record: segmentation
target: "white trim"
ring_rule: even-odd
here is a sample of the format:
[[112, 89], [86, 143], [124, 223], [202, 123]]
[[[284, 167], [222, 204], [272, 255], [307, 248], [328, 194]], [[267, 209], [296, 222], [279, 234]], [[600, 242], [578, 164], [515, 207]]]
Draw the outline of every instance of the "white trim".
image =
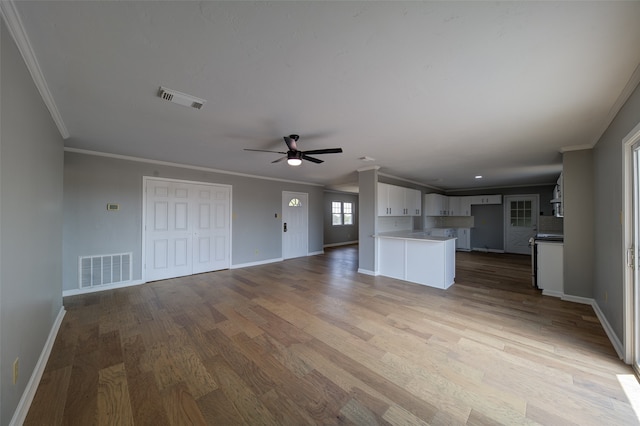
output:
[[595, 304], [595, 300], [591, 298], [587, 298], [579, 296], [576, 296], [564, 294], [563, 293], [562, 300], [577, 303], [591, 305]]
[[326, 248], [342, 246], [357, 244], [360, 242], [357, 240], [352, 240], [354, 241], [350, 241], [337, 243], [324, 244], [323, 247]]
[[367, 270], [362, 268], [358, 268], [357, 272], [363, 274], [373, 276], [378, 276], [379, 274], [373, 271]]
[[636, 67], [627, 83], [611, 108], [601, 130], [594, 139], [591, 145], [593, 148], [598, 142], [609, 127], [624, 105], [636, 88], [640, 83], [640, 62]]
[[[640, 122], [622, 139], [622, 161], [623, 179], [621, 215], [622, 225], [622, 241], [623, 299], [623, 330], [624, 350], [622, 359], [628, 364], [634, 364], [634, 343], [635, 336], [634, 329], [634, 273], [633, 268], [627, 265], [627, 250], [634, 247], [634, 238], [633, 234], [634, 230], [633, 183], [633, 145], [640, 141]], [[636, 257], [638, 254], [638, 247], [635, 247]], [[636, 359], [639, 354], [635, 354]]]
[[[549, 183], [523, 184], [518, 185], [500, 186], [480, 187], [476, 187], [457, 189], [448, 189], [444, 191], [444, 195], [448, 195], [451, 193], [461, 192], [478, 191], [495, 190], [499, 189], [520, 188], [538, 187], [551, 186], [551, 185], [555, 186], [557, 182], [553, 182]], [[562, 166], [560, 164], [558, 171], [558, 175], [562, 171]]]
[[563, 299], [564, 295], [565, 294], [561, 291], [559, 291], [543, 289], [542, 291], [542, 295], [560, 298]]
[[284, 259], [280, 257], [280, 258], [267, 259], [259, 261], [253, 262], [243, 263], [241, 264], [231, 265], [229, 269], [238, 269], [248, 267], [258, 266], [273, 263], [282, 262]]
[[624, 353], [625, 355], [624, 347], [618, 338], [616, 334], [604, 315], [595, 299], [591, 305], [595, 313], [617, 354], [620, 359], [624, 360]]
[[157, 160], [148, 159], [139, 157], [101, 152], [75, 148], [65, 147], [63, 151], [68, 152], [104, 157], [116, 159], [146, 163], [171, 167], [176, 167], [193, 170], [230, 175], [253, 178], [257, 179], [275, 181], [313, 186], [324, 187], [322, 184], [268, 177], [224, 170], [186, 164]]
[[47, 339], [34, 369], [17, 406], [9, 426], [18, 426], [23, 424], [26, 418], [44, 371], [60, 327], [66, 312], [62, 306], [56, 318], [53, 323]]
[[[446, 191], [442, 188], [422, 183], [408, 179], [380, 172], [379, 171], [378, 176], [381, 176], [410, 183], [421, 186], [422, 187], [428, 188], [439, 191]], [[360, 171], [361, 169], [357, 170]]]
[[379, 170], [381, 166], [375, 165], [372, 166], [367, 166], [360, 168], [356, 169], [357, 172], [362, 172], [372, 170]]
[[63, 139], [68, 139], [70, 135], [49, 89], [46, 80], [37, 60], [36, 56], [18, 12], [14, 0], [4, 0], [0, 2], [0, 13], [4, 16], [7, 27], [14, 40], [21, 55], [43, 100], [49, 111]]
[[504, 253], [504, 250], [499, 249], [495, 249], [479, 248], [475, 247], [471, 249], [471, 251], [475, 251], [489, 253]]
[[559, 151], [560, 153], [564, 153], [572, 151], [589, 150], [593, 149], [594, 145], [586, 144], [582, 144], [580, 145], [574, 145], [561, 147]]
[[307, 256], [311, 256], [320, 255], [324, 254], [324, 250], [320, 250], [322, 251], [309, 252], [307, 255]]
[[78, 288], [67, 290], [63, 290], [63, 297], [72, 296], [97, 292], [122, 288], [130, 287], [139, 285], [147, 283], [143, 280], [134, 280], [123, 283], [110, 284], [84, 288]]

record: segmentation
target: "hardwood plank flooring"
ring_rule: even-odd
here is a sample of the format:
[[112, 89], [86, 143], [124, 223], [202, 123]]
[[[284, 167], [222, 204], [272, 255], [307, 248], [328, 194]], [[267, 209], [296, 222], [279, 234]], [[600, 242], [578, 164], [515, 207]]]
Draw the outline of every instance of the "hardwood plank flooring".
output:
[[634, 373], [618, 359], [591, 307], [542, 295], [530, 286], [530, 265], [528, 256], [457, 252], [456, 284], [445, 291], [391, 279], [357, 274], [357, 246], [328, 249], [321, 255], [242, 269], [220, 271], [64, 299], [66, 315], [26, 421], [26, 425], [283, 425], [330, 424], [477, 425], [632, 425], [640, 423], [616, 377]]

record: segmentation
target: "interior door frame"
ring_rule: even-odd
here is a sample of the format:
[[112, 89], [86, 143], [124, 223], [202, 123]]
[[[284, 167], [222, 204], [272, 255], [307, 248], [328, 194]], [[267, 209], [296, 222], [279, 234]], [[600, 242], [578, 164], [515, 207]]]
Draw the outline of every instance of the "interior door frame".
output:
[[[623, 197], [622, 216], [623, 222], [622, 245], [622, 259], [624, 275], [623, 300], [623, 362], [632, 365], [637, 374], [640, 375], [640, 369], [638, 362], [640, 355], [640, 328], [638, 324], [640, 320], [640, 294], [635, 293], [635, 287], [640, 285], [640, 283], [635, 283], [635, 270], [638, 264], [638, 242], [635, 237], [637, 229], [640, 212], [640, 199], [634, 207], [634, 145], [640, 142], [640, 123], [622, 140], [623, 150], [622, 160], [624, 173], [623, 180]], [[634, 252], [634, 261], [630, 262], [629, 255]]]
[[146, 230], [147, 196], [147, 184], [150, 180], [188, 184], [229, 187], [229, 242], [228, 246], [229, 254], [229, 268], [231, 268], [233, 264], [232, 257], [232, 249], [233, 241], [232, 232], [233, 228], [232, 224], [233, 218], [232, 214], [233, 210], [233, 189], [232, 185], [178, 179], [167, 178], [152, 176], [143, 176], [142, 185], [142, 204], [141, 233], [141, 274], [142, 282], [147, 282], [146, 277], [146, 269], [145, 265], [146, 259]]
[[505, 253], [509, 253], [507, 250], [507, 244], [508, 238], [507, 234], [509, 227], [508, 217], [507, 213], [510, 208], [509, 202], [513, 198], [532, 197], [535, 199], [536, 207], [535, 212], [532, 208], [532, 217], [535, 218], [535, 222], [533, 226], [536, 233], [538, 232], [539, 226], [540, 198], [539, 194], [504, 194], [503, 197], [503, 246]]
[[305, 252], [303, 256], [309, 256], [309, 210], [308, 206], [309, 198], [309, 194], [301, 192], [293, 191], [282, 191], [281, 199], [282, 211], [281, 231], [282, 233], [282, 252], [281, 254], [283, 259], [288, 259], [292, 257], [285, 257], [285, 243], [286, 233], [284, 232], [285, 216], [285, 200], [293, 196], [304, 196], [305, 201], [303, 205], [303, 208], [306, 214], [305, 221], [306, 231], [306, 247]]

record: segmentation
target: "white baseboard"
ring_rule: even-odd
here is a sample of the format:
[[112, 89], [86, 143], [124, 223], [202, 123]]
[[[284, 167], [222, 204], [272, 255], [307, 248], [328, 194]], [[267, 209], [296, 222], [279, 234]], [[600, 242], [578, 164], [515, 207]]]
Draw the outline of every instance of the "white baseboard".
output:
[[355, 241], [351, 241], [336, 243], [326, 244], [322, 246], [325, 248], [334, 247], [350, 245], [358, 244], [360, 242], [357, 240], [353, 240]]
[[308, 253], [308, 257], [309, 256], [321, 255], [324, 254], [324, 250], [319, 251], [313, 252]]
[[472, 247], [472, 251], [475, 251], [489, 253], [504, 253], [504, 250], [496, 249], [478, 248], [474, 247], [473, 249]]
[[48, 337], [33, 371], [14, 413], [12, 419], [9, 424], [11, 426], [18, 426], [23, 424], [25, 420], [43, 374], [57, 335], [66, 311], [62, 306], [53, 324]]
[[591, 304], [604, 330], [612, 344], [616, 352], [620, 359], [624, 359], [624, 347], [616, 335], [613, 329], [607, 320], [606, 317], [595, 300]]
[[66, 290], [63, 291], [63, 297], [78, 295], [83, 294], [91, 293], [127, 287], [144, 284], [147, 282], [143, 280], [135, 280], [122, 283], [113, 284], [107, 285], [103, 285], [92, 287], [76, 289]]
[[360, 268], [359, 267], [357, 272], [363, 274], [368, 275], [375, 276], [379, 275], [376, 272]]
[[555, 297], [560, 298], [564, 300], [564, 294], [563, 292], [550, 290], [543, 289], [542, 292], [543, 295]]
[[560, 297], [564, 300], [577, 303], [591, 305], [593, 306], [595, 303], [594, 299], [585, 297], [575, 296], [564, 294]]
[[238, 269], [248, 267], [263, 265], [267, 264], [272, 263], [280, 262], [284, 260], [283, 258], [276, 258], [272, 259], [268, 259], [259, 261], [240, 264], [231, 265], [229, 269]]

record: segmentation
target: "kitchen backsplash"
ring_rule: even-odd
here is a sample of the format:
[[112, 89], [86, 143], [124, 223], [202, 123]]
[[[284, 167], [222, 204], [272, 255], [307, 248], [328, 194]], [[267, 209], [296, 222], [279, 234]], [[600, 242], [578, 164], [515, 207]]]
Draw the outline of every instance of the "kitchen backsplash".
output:
[[563, 217], [547, 216], [539, 216], [539, 220], [538, 224], [539, 229], [538, 233], [554, 233], [563, 234]]
[[413, 230], [413, 217], [409, 216], [401, 217], [379, 216], [377, 226], [377, 232], [389, 232], [396, 231]]

